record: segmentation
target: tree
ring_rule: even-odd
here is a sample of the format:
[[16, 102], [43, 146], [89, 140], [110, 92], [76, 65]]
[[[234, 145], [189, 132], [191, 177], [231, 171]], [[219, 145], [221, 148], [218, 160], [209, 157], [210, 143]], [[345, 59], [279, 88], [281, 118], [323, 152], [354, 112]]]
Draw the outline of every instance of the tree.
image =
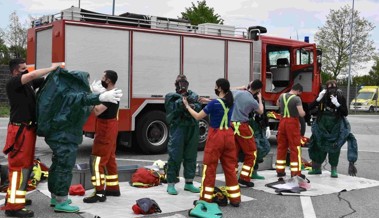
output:
[[4, 41], [3, 39], [5, 34], [3, 30], [1, 28], [0, 31], [0, 65], [3, 65], [8, 64], [9, 60], [9, 52], [7, 46], [6, 46]]
[[370, 79], [372, 83], [371, 85], [379, 85], [379, 57], [377, 56], [375, 56], [374, 59], [375, 62], [373, 66], [372, 65], [372, 69], [369, 72]]
[[27, 27], [26, 23], [23, 25], [20, 23], [19, 18], [16, 13], [17, 12], [13, 12], [9, 17], [9, 24], [7, 28], [5, 38], [6, 42], [9, 46], [9, 52], [12, 57], [25, 58], [26, 54], [27, 32]]
[[186, 12], [181, 12], [181, 17], [178, 18], [189, 20], [191, 23], [191, 25], [197, 25], [203, 23], [210, 23], [223, 24], [223, 19], [219, 16], [221, 15], [215, 14], [215, 13], [213, 8], [207, 6], [205, 0], [201, 1], [197, 1], [197, 7], [192, 1], [192, 6], [188, 8], [186, 6], [185, 11]]
[[[338, 75], [347, 73], [348, 71], [350, 49], [350, 39], [351, 7], [347, 5], [337, 10], [330, 10], [330, 12], [327, 16], [327, 20], [323, 27], [319, 28], [315, 35], [315, 40], [318, 45], [323, 51], [323, 61], [324, 71], [332, 75], [335, 80]], [[354, 9], [353, 16], [352, 47], [351, 48], [352, 52], [351, 63], [352, 68], [356, 70], [361, 69], [365, 63], [372, 59], [373, 55], [375, 55], [375, 49], [373, 40], [370, 37], [370, 33], [375, 27], [373, 24], [364, 18], [359, 16], [359, 12]]]
[[332, 80], [333, 79], [331, 75], [323, 71], [321, 71], [321, 81], [324, 83], [329, 80]]

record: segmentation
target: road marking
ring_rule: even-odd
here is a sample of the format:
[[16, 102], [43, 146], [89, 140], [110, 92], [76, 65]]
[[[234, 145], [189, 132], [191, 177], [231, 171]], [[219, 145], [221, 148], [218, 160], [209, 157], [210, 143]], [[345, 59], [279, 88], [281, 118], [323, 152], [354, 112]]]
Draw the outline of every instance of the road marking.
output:
[[312, 201], [310, 196], [300, 196], [301, 203], [303, 211], [304, 218], [316, 218], [316, 215], [313, 206]]

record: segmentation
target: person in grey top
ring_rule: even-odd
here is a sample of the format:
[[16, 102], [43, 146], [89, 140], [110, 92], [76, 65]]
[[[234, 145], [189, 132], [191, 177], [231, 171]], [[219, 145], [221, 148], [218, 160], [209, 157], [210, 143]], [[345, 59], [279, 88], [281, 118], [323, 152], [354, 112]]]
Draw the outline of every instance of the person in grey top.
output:
[[288, 148], [290, 151], [290, 166], [291, 176], [301, 176], [301, 141], [300, 126], [299, 117], [303, 117], [305, 113], [303, 109], [302, 102], [299, 96], [303, 92], [303, 87], [299, 84], [295, 84], [289, 93], [282, 93], [278, 100], [277, 105], [279, 106], [281, 115], [282, 117], [280, 121], [278, 130], [277, 139], [277, 153], [276, 168], [277, 176], [281, 177], [285, 176], [286, 159]]
[[234, 99], [234, 108], [233, 113], [231, 118], [232, 126], [234, 131], [236, 147], [236, 152], [237, 158], [241, 149], [244, 154], [244, 160], [240, 174], [238, 180], [239, 184], [249, 187], [253, 187], [254, 183], [250, 181], [256, 159], [256, 144], [253, 135], [253, 131], [249, 124], [249, 113], [255, 111], [259, 114], [263, 114], [263, 106], [261, 98], [261, 92], [257, 95], [259, 102], [254, 99], [252, 90], [250, 85], [248, 90], [238, 90], [232, 91]]

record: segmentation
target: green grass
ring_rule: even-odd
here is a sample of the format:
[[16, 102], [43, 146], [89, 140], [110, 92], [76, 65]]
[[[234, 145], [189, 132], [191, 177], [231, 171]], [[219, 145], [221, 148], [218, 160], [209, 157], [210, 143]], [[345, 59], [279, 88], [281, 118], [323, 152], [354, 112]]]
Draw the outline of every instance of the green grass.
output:
[[9, 106], [5, 104], [0, 104], [0, 117], [9, 117]]

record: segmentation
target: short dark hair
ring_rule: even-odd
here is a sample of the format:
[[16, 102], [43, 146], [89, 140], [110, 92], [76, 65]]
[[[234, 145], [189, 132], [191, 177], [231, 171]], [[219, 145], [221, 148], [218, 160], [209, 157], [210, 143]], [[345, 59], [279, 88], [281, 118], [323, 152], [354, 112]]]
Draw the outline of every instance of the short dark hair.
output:
[[108, 80], [109, 78], [113, 84], [117, 84], [116, 83], [118, 79], [118, 76], [116, 72], [112, 70], [106, 70], [105, 72], [105, 76]]
[[10, 60], [9, 64], [9, 68], [11, 75], [13, 72], [13, 71], [19, 67], [19, 64], [23, 64], [27, 62], [24, 59], [20, 58], [16, 58], [11, 60]]
[[262, 88], [263, 86], [263, 82], [262, 84], [261, 80], [257, 79], [255, 80], [254, 81], [250, 83], [250, 89], [253, 90], [257, 90]]
[[296, 84], [292, 86], [292, 90], [303, 92], [303, 86], [301, 84], [297, 83]]

